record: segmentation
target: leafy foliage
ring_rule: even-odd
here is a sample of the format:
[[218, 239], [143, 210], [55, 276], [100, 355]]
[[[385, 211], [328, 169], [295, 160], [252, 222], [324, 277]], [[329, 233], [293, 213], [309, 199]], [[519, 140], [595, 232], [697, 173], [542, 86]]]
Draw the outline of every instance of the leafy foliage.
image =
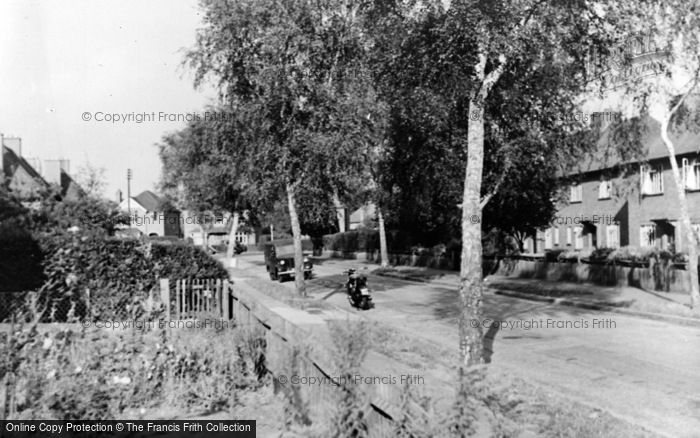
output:
[[241, 365], [258, 363], [266, 345], [258, 333], [240, 329], [217, 331], [213, 329], [192, 331], [142, 330], [115, 332], [94, 328], [81, 331], [63, 330], [40, 333], [35, 326], [19, 326], [0, 337], [0, 377], [5, 383], [8, 396], [4, 418], [11, 419], [43, 418], [61, 420], [91, 419], [104, 420], [123, 418], [127, 410], [167, 405], [183, 410], [216, 410], [226, 407], [233, 408], [238, 393], [259, 388], [263, 383], [252, 367]]

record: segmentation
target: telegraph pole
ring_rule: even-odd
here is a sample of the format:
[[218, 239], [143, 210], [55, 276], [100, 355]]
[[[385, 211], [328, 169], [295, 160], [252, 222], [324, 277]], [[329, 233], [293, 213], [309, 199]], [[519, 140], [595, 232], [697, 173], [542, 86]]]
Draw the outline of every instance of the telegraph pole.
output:
[[127, 206], [129, 218], [129, 227], [131, 230], [132, 222], [132, 214], [130, 206], [130, 201], [131, 197], [130, 192], [130, 185], [132, 177], [132, 171], [131, 169], [127, 169]]

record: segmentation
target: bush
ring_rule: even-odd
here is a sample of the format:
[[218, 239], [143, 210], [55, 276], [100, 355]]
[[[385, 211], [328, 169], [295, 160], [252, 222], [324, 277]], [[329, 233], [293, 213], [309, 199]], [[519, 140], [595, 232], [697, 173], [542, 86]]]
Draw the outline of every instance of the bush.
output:
[[589, 258], [590, 261], [597, 262], [605, 262], [610, 261], [609, 258], [610, 254], [614, 252], [614, 248], [602, 247], [604, 248], [598, 248], [593, 251], [592, 252]]
[[545, 260], [548, 262], [558, 262], [559, 260], [559, 256], [566, 251], [563, 249], [553, 249], [551, 250], [547, 250], [545, 253]]
[[15, 221], [8, 221], [0, 222], [0, 292], [9, 292], [30, 290], [38, 288], [43, 283], [43, 276], [41, 265], [43, 254], [38, 243], [29, 232], [24, 229]]
[[125, 410], [167, 405], [185, 411], [218, 410], [225, 407], [233, 408], [240, 393], [260, 388], [265, 382], [265, 341], [262, 333], [238, 328], [231, 330], [206, 329], [202, 330], [154, 331], [133, 330], [117, 332], [94, 328], [78, 331], [64, 330], [40, 334], [34, 325], [0, 334], [0, 376], [13, 375], [4, 388], [7, 394], [3, 418], [12, 419], [42, 418], [56, 420], [96, 419], [105, 420], [125, 417]]
[[158, 278], [171, 278], [169, 279], [192, 278], [202, 279], [207, 278], [228, 278], [228, 273], [221, 263], [217, 260], [213, 258], [200, 248], [189, 245], [171, 245], [153, 244], [150, 251], [154, 264], [154, 275]]
[[108, 239], [99, 236], [81, 235], [77, 233], [58, 233], [44, 238], [41, 244], [44, 255], [44, 273], [46, 280], [40, 290], [40, 305], [46, 308], [44, 319], [64, 321], [71, 316], [84, 317], [87, 311], [85, 304], [86, 290], [89, 289], [91, 310], [93, 316], [105, 319], [132, 316], [137, 304], [146, 298], [157, 282], [154, 266], [147, 253], [147, 247], [140, 242], [131, 240]]
[[197, 247], [184, 244], [146, 244], [140, 241], [109, 238], [98, 235], [57, 231], [51, 235], [44, 235], [40, 243], [41, 251], [41, 263], [36, 262], [31, 269], [41, 269], [39, 277], [44, 280], [43, 284], [33, 286], [39, 288], [39, 307], [44, 310], [42, 320], [53, 321], [66, 321], [73, 317], [83, 318], [88, 314], [86, 290], [90, 291], [90, 313], [92, 317], [105, 319], [135, 317], [142, 311], [142, 304], [156, 287], [159, 278], [181, 279], [228, 278], [227, 272], [220, 262], [214, 259]]

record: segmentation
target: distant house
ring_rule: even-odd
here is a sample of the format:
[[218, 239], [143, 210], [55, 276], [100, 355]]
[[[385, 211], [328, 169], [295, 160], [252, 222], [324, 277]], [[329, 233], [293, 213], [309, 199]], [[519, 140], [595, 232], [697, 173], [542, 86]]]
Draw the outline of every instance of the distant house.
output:
[[372, 224], [376, 216], [376, 207], [373, 203], [369, 203], [362, 206], [351, 213], [349, 219], [349, 229], [354, 230], [358, 228], [367, 227], [371, 227]]
[[43, 170], [39, 159], [27, 159], [21, 156], [21, 139], [14, 137], [10, 138], [0, 135], [0, 139], [2, 143], [2, 162], [0, 168], [0, 181], [20, 198], [28, 200], [35, 198], [42, 192], [53, 186], [58, 187], [61, 196], [67, 199], [76, 198], [84, 194], [83, 190], [73, 179], [69, 174], [69, 160], [63, 159], [44, 160]]
[[[228, 244], [230, 231], [232, 224], [232, 216], [230, 213], [216, 214], [211, 213], [199, 214], [186, 210], [182, 212], [182, 217], [181, 221], [183, 229], [183, 234], [186, 239], [190, 239], [195, 245], [201, 246], [203, 241], [203, 236], [201, 223], [205, 223], [204, 228], [206, 243], [208, 245], [213, 245]], [[256, 244], [258, 240], [258, 235], [254, 232], [250, 232], [244, 227], [240, 227], [240, 232], [236, 233], [235, 240], [238, 242], [248, 246], [252, 246]]]
[[[575, 173], [578, 183], [564, 188], [569, 201], [560, 205], [551, 228], [537, 232], [536, 245], [530, 238], [530, 251], [539, 253], [543, 249], [589, 250], [602, 247], [617, 248], [622, 246], [655, 247], [672, 251], [684, 251], [686, 246], [680, 217], [677, 190], [674, 180], [667, 150], [661, 139], [659, 123], [650, 119], [646, 121], [647, 131], [640, 141], [646, 156], [644, 161], [636, 163], [638, 172], [626, 180], [630, 188], [626, 196], [614, 196], [618, 188], [605, 172], [620, 161], [614, 158], [607, 160], [595, 156], [589, 163], [582, 163], [582, 169]], [[700, 230], [700, 154], [698, 150], [700, 134], [692, 130], [676, 130], [670, 134], [675, 144], [677, 164], [681, 174], [692, 226], [695, 230]], [[601, 131], [600, 149], [607, 144], [608, 128]]]
[[131, 218], [131, 228], [139, 231], [142, 235], [149, 236], [165, 236], [182, 237], [182, 229], [180, 225], [181, 220], [180, 213], [172, 204], [150, 191], [147, 190], [142, 192], [138, 195], [122, 201], [119, 206], [120, 210], [129, 213]]
[[2, 178], [4, 186], [12, 191], [21, 199], [29, 199], [37, 197], [43, 191], [48, 189], [49, 185], [44, 179], [27, 161], [17, 154], [11, 149], [3, 144], [2, 149]]

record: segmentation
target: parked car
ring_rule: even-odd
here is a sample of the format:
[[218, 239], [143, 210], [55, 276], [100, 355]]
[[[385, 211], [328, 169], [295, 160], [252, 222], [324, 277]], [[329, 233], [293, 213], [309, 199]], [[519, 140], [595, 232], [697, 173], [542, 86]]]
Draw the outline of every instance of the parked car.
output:
[[[267, 242], [264, 246], [264, 257], [267, 271], [271, 280], [278, 280], [281, 282], [288, 278], [293, 278], [295, 274], [294, 249], [293, 244], [285, 242]], [[313, 269], [313, 265], [308, 257], [308, 253], [304, 253], [303, 270], [305, 279], [311, 278]]]

